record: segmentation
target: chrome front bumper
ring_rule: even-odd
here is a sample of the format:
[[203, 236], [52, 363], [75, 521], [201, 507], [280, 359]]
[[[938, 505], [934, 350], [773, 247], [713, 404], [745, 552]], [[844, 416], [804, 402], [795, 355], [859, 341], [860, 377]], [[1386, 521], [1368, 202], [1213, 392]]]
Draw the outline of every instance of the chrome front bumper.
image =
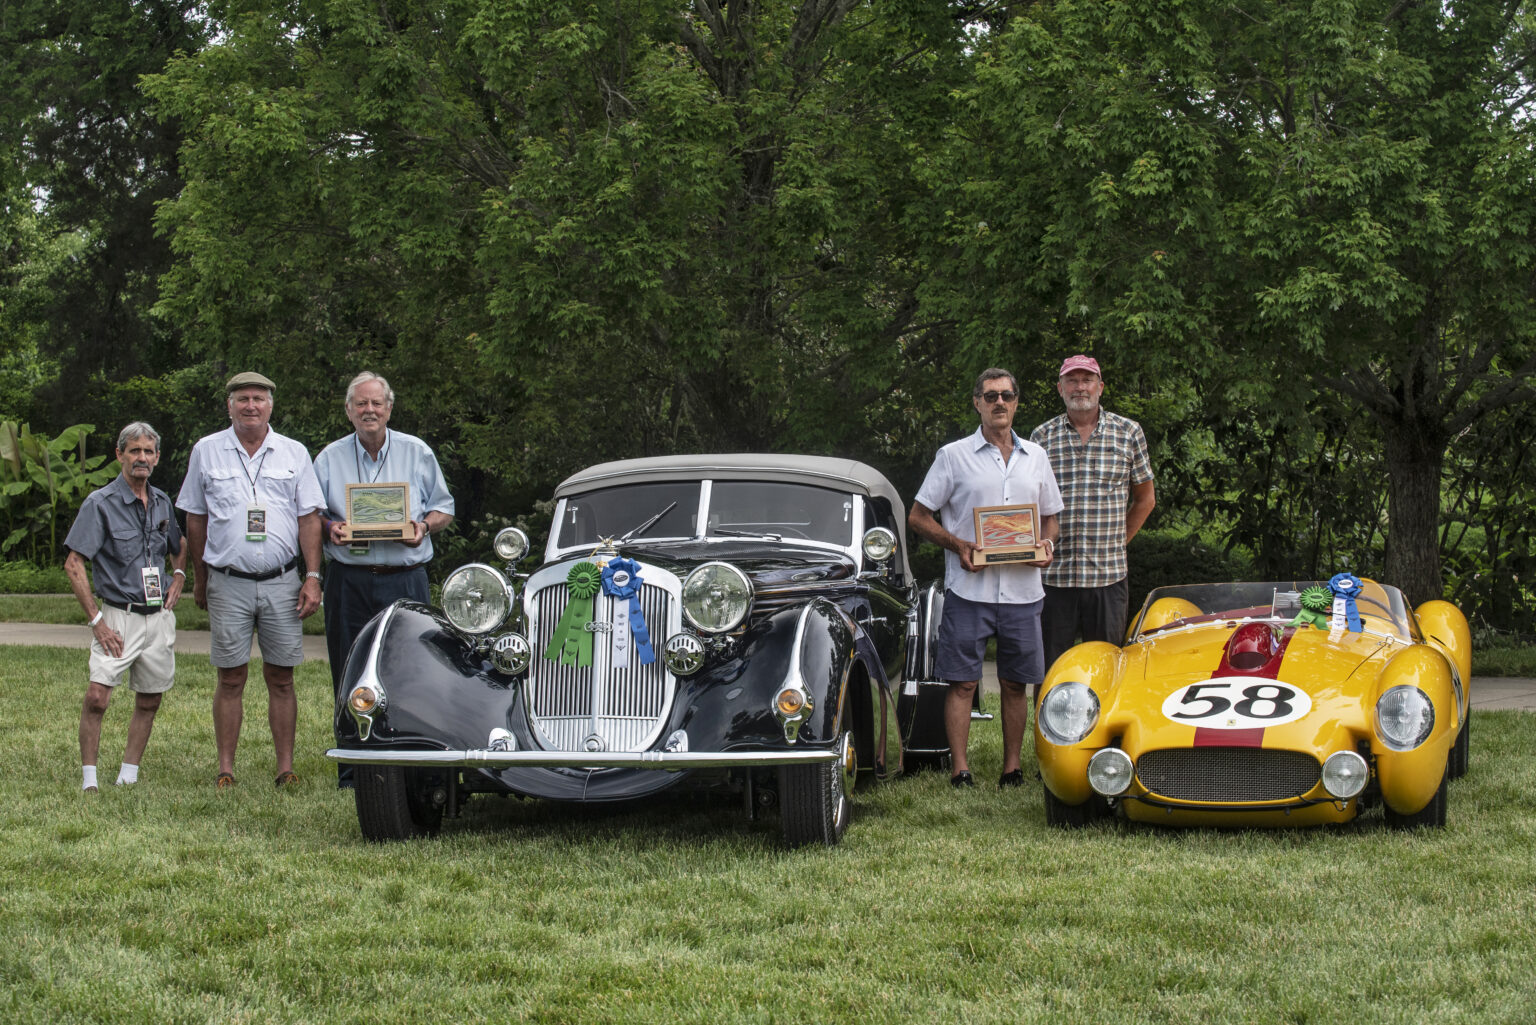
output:
[[522, 767], [604, 769], [645, 769], [674, 771], [694, 769], [731, 768], [838, 762], [839, 754], [835, 749], [813, 750], [718, 752], [668, 752], [662, 751], [616, 752], [500, 751], [486, 749], [462, 750], [385, 750], [332, 748], [325, 753], [327, 758], [344, 764], [389, 765], [412, 767], [456, 767], [500, 769]]

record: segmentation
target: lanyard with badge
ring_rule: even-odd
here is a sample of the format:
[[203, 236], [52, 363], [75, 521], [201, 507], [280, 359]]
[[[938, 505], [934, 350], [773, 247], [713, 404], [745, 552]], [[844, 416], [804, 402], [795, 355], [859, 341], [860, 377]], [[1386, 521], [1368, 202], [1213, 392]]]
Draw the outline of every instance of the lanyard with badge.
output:
[[[357, 481], [361, 483], [376, 483], [384, 470], [390, 443], [390, 433], [386, 428], [385, 441], [377, 459], [377, 466], [371, 477], [366, 476], [363, 467], [363, 448], [357, 434], [353, 434], [354, 446], [354, 458]], [[369, 553], [369, 541], [354, 538], [349, 549], [352, 555], [362, 556]]]
[[141, 537], [143, 544], [143, 557], [145, 565], [141, 566], [141, 575], [145, 605], [157, 607], [163, 605], [163, 584], [161, 566], [152, 564], [153, 557], [150, 533], [149, 517], [153, 503], [153, 495], [149, 494], [147, 502], [141, 512]]
[[255, 475], [247, 468], [248, 459], [241, 453], [241, 468], [251, 486], [252, 494], [252, 502], [247, 506], [246, 519], [246, 540], [250, 542], [265, 542], [267, 538], [267, 509], [260, 503], [256, 482], [260, 474], [261, 467], [269, 450], [263, 450], [261, 457], [256, 462]]

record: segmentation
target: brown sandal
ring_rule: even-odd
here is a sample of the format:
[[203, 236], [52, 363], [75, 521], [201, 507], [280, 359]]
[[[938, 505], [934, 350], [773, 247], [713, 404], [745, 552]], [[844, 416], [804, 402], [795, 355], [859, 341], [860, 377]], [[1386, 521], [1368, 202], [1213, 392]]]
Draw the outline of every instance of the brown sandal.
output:
[[299, 783], [299, 778], [296, 773], [290, 771], [286, 771], [279, 774], [275, 780], [275, 786], [280, 789]]
[[216, 782], [216, 789], [222, 790], [232, 788], [236, 785], [235, 777], [230, 772], [220, 772], [217, 777]]

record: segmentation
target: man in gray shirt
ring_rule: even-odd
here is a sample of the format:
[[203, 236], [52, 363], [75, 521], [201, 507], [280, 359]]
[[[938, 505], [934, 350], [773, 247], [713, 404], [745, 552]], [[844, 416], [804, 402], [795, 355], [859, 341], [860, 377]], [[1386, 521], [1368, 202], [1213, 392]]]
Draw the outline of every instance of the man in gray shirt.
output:
[[[103, 717], [114, 689], [127, 671], [136, 698], [117, 785], [137, 783], [139, 766], [164, 692], [173, 685], [175, 621], [172, 611], [181, 596], [185, 577], [186, 549], [167, 493], [147, 483], [160, 455], [160, 436], [148, 423], [132, 422], [118, 436], [115, 454], [123, 470], [111, 483], [88, 496], [64, 541], [69, 552], [64, 565], [74, 594], [87, 617], [93, 637], [89, 661], [89, 680], [79, 727], [83, 792], [97, 793], [96, 765]], [[99, 605], [84, 567], [90, 561]], [[168, 554], [172, 573], [164, 573]]]

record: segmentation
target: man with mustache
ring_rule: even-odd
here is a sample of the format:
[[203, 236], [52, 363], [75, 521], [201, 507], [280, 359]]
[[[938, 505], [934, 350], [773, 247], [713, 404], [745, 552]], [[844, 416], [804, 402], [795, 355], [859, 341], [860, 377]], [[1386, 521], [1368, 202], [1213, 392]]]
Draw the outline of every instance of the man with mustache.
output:
[[[427, 564], [433, 555], [432, 535], [446, 528], [454, 520], [455, 504], [433, 450], [417, 437], [388, 429], [395, 396], [384, 377], [366, 370], [349, 382], [343, 409], [356, 431], [328, 445], [315, 460], [315, 470], [326, 499], [324, 531], [329, 562], [324, 591], [324, 615], [333, 686], [339, 694], [348, 654], [356, 638], [373, 616], [399, 599], [429, 602]], [[401, 540], [349, 541], [347, 527], [347, 484], [403, 483], [409, 487], [411, 537]], [[352, 788], [354, 766], [338, 764], [338, 787]]]
[[320, 606], [321, 529], [319, 511], [325, 504], [305, 446], [270, 429], [276, 385], [258, 372], [236, 373], [225, 385], [231, 428], [206, 436], [195, 445], [176, 505], [187, 514], [187, 532], [195, 569], [194, 600], [209, 613], [212, 661], [218, 673], [212, 713], [219, 766], [216, 787], [232, 788], [253, 630], [260, 644], [276, 761], [276, 787], [283, 788], [299, 782], [293, 766], [297, 711], [293, 669], [303, 661], [302, 620]]
[[1155, 490], [1145, 437], [1139, 423], [1100, 407], [1104, 385], [1098, 361], [1080, 353], [1062, 361], [1057, 385], [1067, 412], [1035, 428], [1030, 439], [1046, 449], [1065, 501], [1056, 560], [1046, 572], [1043, 623], [1047, 666], [1080, 639], [1123, 644], [1128, 610], [1126, 544], [1136, 535], [1155, 505]]
[[[945, 701], [945, 729], [951, 752], [952, 786], [974, 787], [967, 756], [970, 714], [988, 639], [996, 636], [1004, 751], [999, 787], [1022, 786], [1021, 746], [1028, 718], [1028, 687], [1042, 682], [1045, 668], [1040, 631], [1041, 569], [1051, 564], [1062, 500], [1044, 450], [1011, 430], [1019, 399], [1017, 381], [1007, 369], [988, 368], [976, 379], [972, 400], [981, 422], [976, 433], [941, 448], [914, 500], [908, 524], [916, 534], [946, 549], [945, 599], [937, 646], [936, 673], [950, 684]], [[1034, 504], [1040, 516], [1039, 535], [1046, 555], [1036, 562], [977, 566], [972, 559], [977, 546], [973, 510], [979, 506]]]
[[[72, 590], [88, 619], [93, 638], [89, 659], [89, 679], [79, 727], [83, 792], [97, 793], [97, 760], [103, 717], [114, 689], [127, 672], [135, 700], [117, 785], [134, 784], [163, 694], [172, 686], [175, 668], [175, 607], [183, 590], [187, 552], [168, 495], [148, 482], [160, 455], [160, 435], [146, 422], [133, 422], [122, 429], [116, 443], [116, 457], [122, 468], [120, 476], [86, 498], [64, 542], [69, 551], [64, 565]], [[97, 602], [84, 566], [90, 561]], [[164, 573], [168, 554], [172, 573]]]

